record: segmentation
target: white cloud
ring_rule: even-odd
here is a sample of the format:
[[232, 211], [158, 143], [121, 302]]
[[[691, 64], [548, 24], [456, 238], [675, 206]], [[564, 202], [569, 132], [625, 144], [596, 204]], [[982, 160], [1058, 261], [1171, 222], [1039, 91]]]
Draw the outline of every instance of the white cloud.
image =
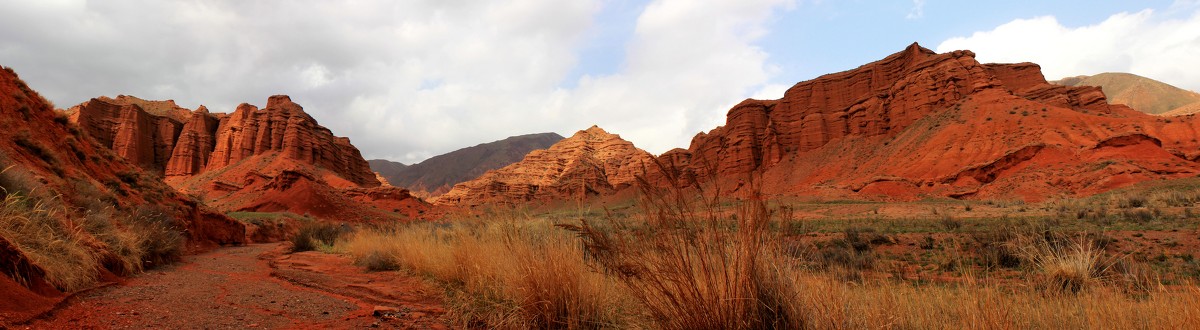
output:
[[924, 9], [926, 2], [925, 0], [913, 0], [913, 6], [910, 10], [910, 12], [906, 15], [906, 19], [921, 19], [924, 15]]
[[777, 69], [768, 63], [768, 55], [753, 43], [767, 33], [766, 25], [775, 10], [791, 8], [792, 2], [779, 0], [733, 1], [711, 1], [663, 0], [650, 3], [638, 19], [633, 38], [628, 47], [626, 60], [621, 71], [613, 75], [583, 78], [576, 89], [566, 101], [568, 108], [580, 109], [585, 114], [591, 114], [599, 124], [646, 149], [657, 153], [676, 147], [686, 147], [694, 135], [724, 123], [724, 115], [729, 108], [763, 88]]
[[963, 48], [973, 50], [981, 62], [1032, 62], [1040, 64], [1047, 79], [1052, 80], [1070, 76], [1095, 74], [1105, 72], [1128, 72], [1148, 77], [1191, 90], [1200, 90], [1200, 71], [1192, 69], [1200, 66], [1200, 27], [1200, 11], [1193, 10], [1177, 15], [1169, 15], [1148, 10], [1132, 13], [1118, 13], [1097, 24], [1079, 27], [1066, 27], [1050, 16], [1014, 20], [989, 31], [976, 32], [969, 37], [950, 38], [936, 47], [939, 53]]
[[595, 25], [604, 0], [407, 1], [369, 0], [349, 2], [308, 1], [238, 1], [174, 2], [145, 0], [65, 1], [0, 1], [0, 64], [13, 67], [23, 78], [62, 108], [99, 95], [129, 94], [152, 99], [174, 99], [189, 108], [204, 104], [214, 111], [230, 111], [241, 102], [263, 105], [270, 94], [287, 94], [337, 135], [349, 136], [367, 157], [382, 157], [411, 162], [458, 148], [520, 134], [553, 131], [568, 134], [596, 123], [655, 153], [686, 145], [694, 133], [720, 125], [727, 109], [741, 99], [767, 89], [766, 82], [777, 70], [754, 42], [764, 35], [773, 12], [790, 7], [790, 0], [712, 1], [655, 0], [646, 5], [625, 48], [623, 64], [614, 74], [570, 77]]

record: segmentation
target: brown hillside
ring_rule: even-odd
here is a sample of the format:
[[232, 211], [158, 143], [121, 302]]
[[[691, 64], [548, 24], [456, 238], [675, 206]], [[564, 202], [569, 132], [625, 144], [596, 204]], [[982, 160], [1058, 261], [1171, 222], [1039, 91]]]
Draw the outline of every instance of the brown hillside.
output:
[[1095, 75], [1071, 77], [1050, 83], [1068, 86], [1092, 86], [1101, 87], [1107, 97], [1109, 102], [1113, 104], [1123, 104], [1140, 111], [1151, 114], [1166, 115], [1175, 115], [1191, 113], [1186, 110], [1176, 110], [1189, 105], [1193, 108], [1200, 106], [1200, 94], [1180, 88], [1148, 78], [1128, 73], [1103, 73]]
[[531, 151], [547, 148], [564, 138], [556, 133], [542, 133], [514, 136], [501, 140], [465, 148], [431, 158], [416, 164], [406, 166], [402, 164], [383, 160], [370, 160], [372, 169], [379, 172], [393, 185], [409, 189], [419, 196], [437, 196], [449, 191], [452, 186], [458, 183], [476, 178], [488, 171], [507, 166], [520, 160]]
[[1163, 116], [1179, 116], [1200, 113], [1200, 102], [1193, 103], [1181, 106], [1161, 114]]
[[486, 203], [517, 203], [542, 200], [556, 200], [576, 198], [588, 195], [606, 195], [632, 185], [645, 168], [652, 164], [652, 155], [636, 147], [631, 143], [594, 125], [558, 142], [546, 149], [532, 151], [520, 161], [502, 168], [488, 172], [476, 179], [457, 184], [448, 192], [434, 199], [434, 204], [471, 206]]

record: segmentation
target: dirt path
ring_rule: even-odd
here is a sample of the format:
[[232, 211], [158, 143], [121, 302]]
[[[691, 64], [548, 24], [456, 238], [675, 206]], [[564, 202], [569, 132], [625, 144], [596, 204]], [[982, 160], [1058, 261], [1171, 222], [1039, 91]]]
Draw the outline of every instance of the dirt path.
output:
[[116, 285], [79, 295], [64, 308], [27, 326], [36, 329], [49, 328], [72, 329], [103, 328], [205, 329], [286, 328], [446, 328], [438, 319], [444, 313], [436, 290], [417, 279], [406, 277], [396, 273], [365, 273], [353, 266], [346, 257], [312, 252], [285, 255], [283, 244], [261, 244], [227, 248], [185, 258], [185, 262], [154, 270]]

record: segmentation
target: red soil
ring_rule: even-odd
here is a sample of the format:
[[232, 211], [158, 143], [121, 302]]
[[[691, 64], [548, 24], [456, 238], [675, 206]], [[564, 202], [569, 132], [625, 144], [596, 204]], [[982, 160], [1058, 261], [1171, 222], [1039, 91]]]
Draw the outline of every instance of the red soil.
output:
[[[354, 328], [378, 327], [414, 329], [446, 328], [439, 319], [444, 312], [437, 290], [421, 281], [392, 272], [380, 273], [365, 273], [344, 257], [311, 252], [287, 255], [282, 253], [287, 246], [280, 244], [266, 244], [222, 249], [186, 258], [185, 262], [129, 279], [126, 283], [97, 290], [78, 296], [66, 307], [30, 324], [34, 328], [62, 329], [139, 327], [160, 328]], [[393, 311], [375, 314], [376, 309]]]

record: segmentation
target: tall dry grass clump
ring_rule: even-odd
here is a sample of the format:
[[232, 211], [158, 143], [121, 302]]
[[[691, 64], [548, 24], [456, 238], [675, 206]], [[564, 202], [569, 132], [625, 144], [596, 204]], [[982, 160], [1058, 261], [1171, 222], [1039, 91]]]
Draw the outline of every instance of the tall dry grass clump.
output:
[[17, 252], [20, 266], [3, 265], [11, 277], [28, 285], [32, 278], [42, 278], [63, 292], [71, 292], [94, 285], [101, 268], [120, 274], [133, 274], [154, 266], [178, 260], [183, 253], [185, 237], [175, 220], [157, 207], [145, 206], [123, 211], [110, 204], [101, 201], [100, 193], [92, 189], [80, 189], [91, 186], [77, 185], [74, 198], [95, 201], [79, 208], [68, 207], [60, 197], [48, 197], [40, 191], [41, 185], [28, 177], [28, 172], [12, 167], [0, 172], [0, 240], [6, 242], [6, 248]]
[[44, 277], [46, 281], [63, 291], [69, 292], [83, 288], [95, 283], [99, 263], [95, 254], [88, 247], [83, 228], [63, 226], [60, 220], [64, 211], [58, 207], [16, 194], [7, 194], [0, 203], [0, 237], [21, 253], [35, 269], [12, 269], [11, 277], [25, 284], [32, 277]]
[[1009, 243], [1029, 263], [1034, 274], [1034, 283], [1041, 291], [1053, 294], [1079, 294], [1088, 290], [1113, 288], [1129, 293], [1144, 293], [1163, 289], [1161, 282], [1153, 272], [1127, 260], [1125, 256], [1108, 254], [1096, 241], [1105, 239], [1082, 234], [1072, 236], [1047, 232], [1039, 236], [1021, 235]]
[[616, 283], [589, 268], [583, 261], [583, 250], [570, 234], [554, 227], [552, 223], [512, 214], [502, 215], [492, 214], [485, 222], [475, 221], [411, 224], [357, 231], [338, 247], [367, 268], [390, 265], [431, 278], [445, 285], [449, 291], [450, 318], [463, 327], [567, 329], [592, 328], [624, 328], [637, 327], [637, 313]]
[[765, 201], [751, 188], [731, 216], [719, 209], [721, 196], [718, 190], [707, 196], [699, 187], [694, 195], [676, 188], [659, 189], [642, 179], [642, 205], [645, 211], [644, 222], [634, 227], [615, 222], [601, 224], [586, 220], [563, 227], [576, 232], [583, 241], [590, 260], [625, 286], [629, 293], [638, 300], [658, 327], [669, 329], [731, 329], [798, 328], [804, 324], [794, 303], [797, 293], [794, 284], [786, 279], [775, 240], [769, 231], [771, 216]]

